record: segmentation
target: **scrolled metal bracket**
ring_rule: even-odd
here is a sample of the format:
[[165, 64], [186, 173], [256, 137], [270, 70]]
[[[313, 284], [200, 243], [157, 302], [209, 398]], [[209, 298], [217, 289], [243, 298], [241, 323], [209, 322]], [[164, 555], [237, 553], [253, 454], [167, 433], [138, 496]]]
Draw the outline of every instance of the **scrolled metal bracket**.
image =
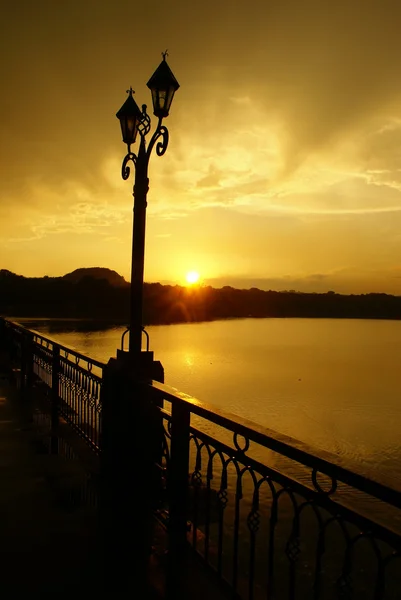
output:
[[156, 144], [156, 155], [163, 156], [167, 150], [169, 139], [169, 133], [167, 127], [162, 124], [162, 118], [159, 118], [157, 127], [152, 136], [146, 149], [145, 139], [151, 128], [151, 120], [148, 114], [146, 105], [142, 105], [142, 117], [138, 127], [138, 132], [141, 138], [141, 142], [138, 155], [132, 152], [128, 145], [128, 152], [123, 160], [121, 173], [123, 180], [127, 180], [130, 176], [131, 170], [128, 164], [131, 161], [137, 169], [140, 163], [142, 169], [144, 168], [146, 173], [150, 157], [154, 147]]
[[169, 139], [169, 134], [168, 129], [164, 126], [162, 126], [159, 131], [158, 136], [158, 137], [162, 136], [162, 141], [159, 141], [156, 146], [156, 153], [158, 156], [162, 156], [165, 152], [167, 150]]
[[129, 178], [131, 170], [128, 164], [131, 160], [136, 166], [137, 157], [136, 154], [133, 153], [129, 151], [123, 160], [121, 173], [122, 177], [123, 180], [127, 180]]
[[[147, 153], [148, 161], [155, 144], [158, 141], [156, 145], [156, 154], [159, 156], [163, 156], [167, 149], [169, 140], [169, 133], [167, 127], [161, 124], [161, 120], [160, 118], [157, 128], [154, 133], [150, 141], [148, 146]], [[159, 142], [159, 138], [162, 138]]]

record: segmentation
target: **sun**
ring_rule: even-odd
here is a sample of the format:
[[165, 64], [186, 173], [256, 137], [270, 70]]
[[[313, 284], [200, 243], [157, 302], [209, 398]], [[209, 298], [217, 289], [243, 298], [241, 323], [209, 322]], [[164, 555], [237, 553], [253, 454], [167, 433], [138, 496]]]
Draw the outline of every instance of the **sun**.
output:
[[196, 271], [189, 271], [186, 275], [186, 280], [187, 284], [191, 285], [195, 284], [199, 282], [200, 276], [198, 272]]

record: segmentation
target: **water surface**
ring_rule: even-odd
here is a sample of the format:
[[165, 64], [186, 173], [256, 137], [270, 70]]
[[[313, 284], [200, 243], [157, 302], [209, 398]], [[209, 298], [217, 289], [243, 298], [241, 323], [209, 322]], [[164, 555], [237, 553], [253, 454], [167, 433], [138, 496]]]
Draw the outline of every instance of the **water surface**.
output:
[[[152, 349], [165, 368], [166, 383], [198, 398], [320, 448], [326, 449], [359, 465], [362, 469], [391, 483], [396, 483], [401, 472], [401, 438], [400, 434], [401, 412], [401, 372], [399, 363], [401, 355], [401, 321], [320, 319], [244, 319], [198, 323], [151, 326], [147, 328]], [[89, 356], [105, 361], [120, 347], [123, 328], [100, 329], [94, 322], [89, 328], [84, 322], [38, 320], [30, 321], [23, 323], [46, 333]]]

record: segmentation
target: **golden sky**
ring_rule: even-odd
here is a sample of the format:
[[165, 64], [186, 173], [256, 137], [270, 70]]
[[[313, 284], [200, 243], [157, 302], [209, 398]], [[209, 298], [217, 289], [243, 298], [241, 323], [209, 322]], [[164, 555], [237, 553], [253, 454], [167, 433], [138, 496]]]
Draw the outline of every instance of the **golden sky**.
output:
[[225, 285], [308, 291], [366, 292], [379, 291], [401, 294], [401, 3], [397, 0], [206, 0], [202, 2], [115, 0], [22, 0], [4, 4], [0, 28], [0, 138], [0, 267], [28, 276], [62, 275], [78, 267], [106, 266], [129, 278], [132, 222], [132, 181], [123, 182], [119, 171], [126, 151], [115, 114], [126, 98], [125, 90], [132, 84], [137, 104], [152, 103], [146, 83], [160, 62], [162, 50], [169, 49], [168, 63], [181, 85], [165, 123], [170, 133], [169, 149], [161, 159], [154, 154], [150, 162], [145, 280], [182, 283], [188, 270], [198, 270], [204, 282], [218, 287]]

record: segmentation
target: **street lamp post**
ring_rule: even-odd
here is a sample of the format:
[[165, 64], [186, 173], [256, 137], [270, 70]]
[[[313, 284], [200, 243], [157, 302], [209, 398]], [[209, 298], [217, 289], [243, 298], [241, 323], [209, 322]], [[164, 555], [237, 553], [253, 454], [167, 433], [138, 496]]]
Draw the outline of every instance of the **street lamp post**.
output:
[[[168, 65], [166, 60], [167, 52], [164, 52], [162, 61], [150, 79], [147, 84], [152, 93], [153, 113], [158, 119], [157, 126], [147, 146], [146, 138], [151, 128], [151, 121], [144, 104], [141, 111], [133, 98], [133, 91], [131, 87], [127, 92], [129, 96], [116, 115], [120, 121], [123, 140], [127, 145], [128, 151], [122, 163], [122, 177], [126, 181], [130, 174], [129, 161], [135, 165], [135, 178], [133, 190], [134, 205], [130, 309], [129, 338], [129, 358], [139, 362], [144, 353], [142, 351], [144, 262], [147, 194], [149, 186], [148, 171], [149, 160], [154, 147], [158, 156], [162, 156], [167, 149], [169, 137], [167, 128], [162, 124], [163, 118], [168, 116], [173, 97], [179, 85]], [[135, 141], [138, 133], [140, 138], [139, 149], [137, 155], [131, 151], [131, 146]]]
[[[150, 380], [163, 381], [163, 370], [161, 364], [153, 359], [153, 352], [142, 351], [142, 319], [145, 234], [149, 160], [154, 147], [158, 156], [163, 156], [168, 146], [168, 130], [161, 122], [168, 116], [173, 96], [179, 85], [166, 62], [167, 53], [163, 53], [163, 60], [147, 84], [152, 93], [153, 111], [158, 120], [156, 128], [147, 145], [146, 138], [151, 128], [151, 121], [144, 104], [141, 111], [133, 98], [133, 89], [128, 90], [128, 97], [116, 116], [120, 121], [123, 140], [127, 145], [128, 151], [122, 163], [122, 177], [126, 181], [130, 174], [130, 161], [135, 167], [135, 178], [133, 190], [134, 206], [129, 337], [129, 351], [117, 350], [117, 358], [111, 358], [103, 371], [102, 397], [101, 478], [101, 500], [100, 507], [104, 579], [107, 591], [123, 596], [134, 580], [138, 597], [147, 597], [147, 574], [152, 535], [152, 512], [160, 493], [160, 470], [157, 466], [161, 460], [163, 433], [163, 424], [158, 402], [141, 383]], [[137, 155], [131, 149], [138, 134], [140, 139]], [[126, 549], [135, 545], [135, 559]]]

